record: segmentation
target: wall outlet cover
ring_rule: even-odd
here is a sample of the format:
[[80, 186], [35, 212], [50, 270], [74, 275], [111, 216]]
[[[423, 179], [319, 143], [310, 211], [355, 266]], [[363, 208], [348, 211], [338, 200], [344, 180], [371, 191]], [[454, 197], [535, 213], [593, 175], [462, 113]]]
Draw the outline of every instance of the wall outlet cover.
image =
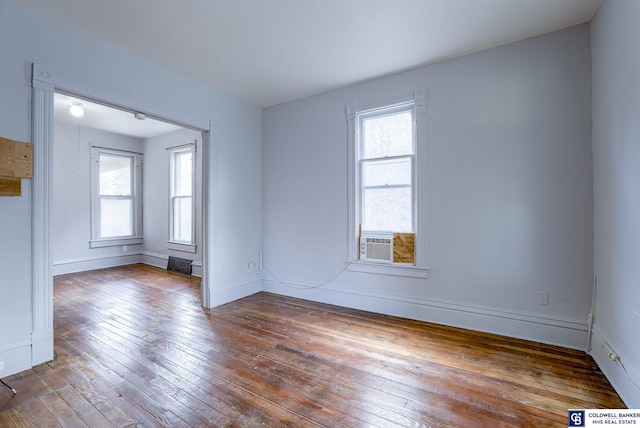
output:
[[538, 295], [538, 304], [541, 305], [548, 305], [548, 293], [546, 292], [539, 292]]

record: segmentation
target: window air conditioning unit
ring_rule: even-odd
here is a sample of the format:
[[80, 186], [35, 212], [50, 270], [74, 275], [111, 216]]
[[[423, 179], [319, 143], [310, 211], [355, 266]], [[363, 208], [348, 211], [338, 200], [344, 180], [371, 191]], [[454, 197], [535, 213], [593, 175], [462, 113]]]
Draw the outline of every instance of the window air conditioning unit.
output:
[[393, 263], [394, 261], [394, 256], [393, 245], [394, 237], [392, 232], [364, 232], [363, 230], [360, 240], [360, 260]]

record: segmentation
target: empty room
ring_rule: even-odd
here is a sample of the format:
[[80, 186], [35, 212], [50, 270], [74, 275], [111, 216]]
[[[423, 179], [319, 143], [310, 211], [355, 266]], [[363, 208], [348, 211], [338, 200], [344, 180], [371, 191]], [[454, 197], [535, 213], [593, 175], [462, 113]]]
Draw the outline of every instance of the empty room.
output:
[[65, 0], [0, 0], [0, 427], [223, 426], [432, 427], [571, 426], [616, 422], [640, 423], [640, 302], [640, 209], [637, 184], [640, 180], [640, 2], [633, 0], [369, 0], [343, 1], [251, 0], [102, 2]]

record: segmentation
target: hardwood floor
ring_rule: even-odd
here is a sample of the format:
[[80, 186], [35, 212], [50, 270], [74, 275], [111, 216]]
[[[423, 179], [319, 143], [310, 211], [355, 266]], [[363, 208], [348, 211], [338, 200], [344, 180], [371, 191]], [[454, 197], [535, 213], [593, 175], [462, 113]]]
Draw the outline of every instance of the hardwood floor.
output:
[[525, 341], [261, 293], [209, 311], [200, 307], [199, 280], [144, 265], [137, 265], [61, 276], [55, 279], [55, 361], [3, 379], [17, 389], [17, 396], [0, 385], [0, 427], [83, 427], [174, 426], [178, 427], [237, 426], [418, 427], [480, 427], [567, 426], [567, 408], [625, 408], [590, 356], [582, 352]]

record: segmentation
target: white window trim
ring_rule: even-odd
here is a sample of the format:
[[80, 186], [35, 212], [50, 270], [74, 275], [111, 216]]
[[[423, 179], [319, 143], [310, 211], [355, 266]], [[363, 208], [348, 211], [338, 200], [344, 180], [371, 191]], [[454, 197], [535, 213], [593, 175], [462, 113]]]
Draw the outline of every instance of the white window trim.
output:
[[[346, 105], [346, 112], [348, 139], [348, 238], [347, 244], [349, 265], [347, 270], [368, 273], [421, 278], [426, 278], [428, 270], [427, 231], [427, 168], [426, 123], [427, 89], [415, 89], [409, 93], [399, 95], [395, 97], [360, 105]], [[358, 260], [358, 250], [357, 198], [359, 190], [357, 177], [358, 169], [358, 156], [357, 152], [359, 145], [357, 132], [358, 124], [358, 115], [371, 110], [387, 108], [413, 102], [415, 110], [415, 166], [416, 170], [415, 179], [415, 212], [414, 219], [415, 245], [415, 266], [409, 266], [405, 264], [383, 264]]]
[[187, 244], [171, 242], [167, 242], [169, 251], [170, 250], [184, 252], [193, 254], [197, 253], [197, 245], [193, 244]]
[[[196, 162], [196, 143], [190, 143], [185, 145], [170, 147], [167, 150], [169, 158], [169, 198], [168, 215], [169, 221], [168, 240], [167, 242], [169, 250], [191, 253], [197, 253], [197, 248], [195, 240], [196, 234], [196, 205], [195, 200], [196, 194], [195, 190]], [[191, 235], [191, 242], [173, 241], [173, 218], [174, 214], [173, 209], [173, 188], [174, 166], [173, 161], [175, 153], [190, 151], [192, 154], [192, 191], [191, 200], [192, 204]]]
[[[98, 248], [128, 245], [143, 244], [142, 227], [142, 171], [143, 155], [139, 153], [123, 150], [91, 146], [91, 239], [89, 243], [90, 248]], [[107, 153], [116, 155], [133, 157], [134, 161], [133, 182], [133, 233], [132, 236], [100, 238], [100, 185], [98, 160], [100, 153]]]
[[401, 263], [387, 264], [364, 261], [356, 260], [358, 261], [352, 261], [347, 268], [348, 271], [372, 274], [377, 274], [391, 276], [426, 279], [428, 278], [428, 273], [429, 269]]
[[137, 238], [117, 238], [115, 239], [111, 238], [95, 240], [90, 240], [90, 248], [98, 248], [119, 246], [130, 245], [135, 245], [143, 243], [143, 237]]

